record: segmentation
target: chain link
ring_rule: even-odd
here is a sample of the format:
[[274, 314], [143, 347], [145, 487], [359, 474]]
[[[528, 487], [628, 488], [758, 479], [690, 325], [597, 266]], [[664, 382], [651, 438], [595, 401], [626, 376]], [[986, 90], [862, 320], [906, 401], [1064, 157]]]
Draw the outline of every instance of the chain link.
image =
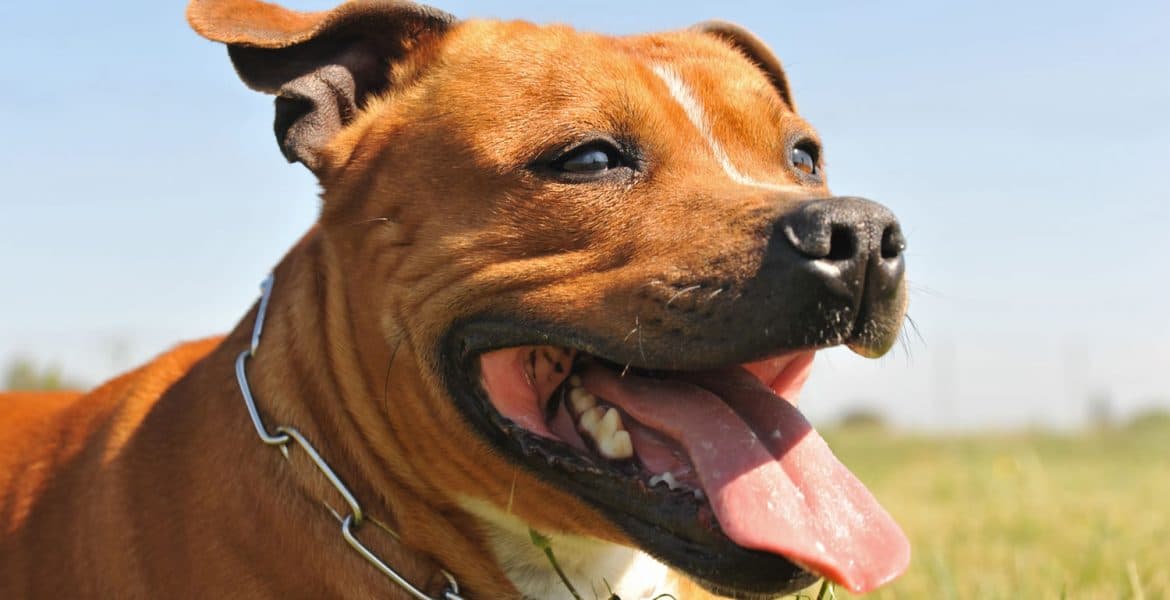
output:
[[268, 305], [274, 284], [274, 274], [270, 274], [261, 285], [262, 294], [249, 348], [240, 353], [235, 362], [235, 371], [243, 399], [259, 438], [267, 445], [277, 446], [287, 459], [289, 446], [294, 443], [301, 448], [319, 470], [345, 501], [349, 508], [349, 514], [342, 517], [330, 507], [331, 512], [341, 521], [341, 536], [355, 551], [417, 600], [462, 600], [457, 582], [449, 572], [440, 570], [449, 582], [441, 599], [432, 598], [413, 585], [383, 561], [358, 539], [356, 533], [363, 523], [364, 515], [361, 505], [340, 478], [303, 434], [294, 428], [286, 426], [278, 426], [272, 434], [264, 424], [257, 408], [246, 374], [246, 362], [257, 353]]

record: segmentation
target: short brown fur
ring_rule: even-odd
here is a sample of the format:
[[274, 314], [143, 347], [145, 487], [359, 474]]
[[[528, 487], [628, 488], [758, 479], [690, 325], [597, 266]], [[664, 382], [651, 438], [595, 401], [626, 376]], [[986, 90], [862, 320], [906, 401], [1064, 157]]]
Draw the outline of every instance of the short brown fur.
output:
[[[319, 170], [325, 204], [319, 223], [277, 266], [273, 299], [258, 354], [248, 366], [253, 388], [267, 423], [293, 425], [314, 442], [365, 505], [399, 537], [369, 533], [366, 540], [396, 569], [435, 595], [445, 586], [444, 567], [473, 598], [515, 598], [516, 590], [492, 558], [476, 520], [459, 506], [459, 497], [479, 498], [509, 509], [537, 528], [630, 544], [631, 540], [597, 510], [505, 459], [470, 429], [447, 395], [436, 365], [436, 344], [458, 319], [487, 310], [514, 310], [545, 321], [588, 321], [608, 336], [625, 337], [641, 312], [636, 291], [657, 280], [667, 291], [707, 278], [733, 287], [758, 269], [759, 228], [787, 205], [828, 192], [822, 185], [803, 186], [783, 203], [759, 189], [731, 184], [651, 66], [668, 63], [693, 85], [716, 135], [747, 176], [797, 188], [795, 176], [783, 169], [784, 141], [795, 132], [815, 136], [769, 77], [725, 39], [697, 31], [615, 38], [517, 22], [455, 23], [427, 49], [388, 63], [395, 84], [372, 98], [326, 147]], [[228, 336], [183, 345], [85, 395], [7, 395], [0, 402], [0, 597], [405, 597], [344, 544], [323, 502], [340, 509], [341, 501], [299, 451], [288, 460], [256, 439], [237, 387], [232, 363], [249, 342], [255, 308]], [[360, 2], [326, 13], [298, 13], [255, 2], [197, 2], [188, 12], [193, 26], [209, 38], [264, 48], [292, 47], [338, 25], [369, 18]], [[640, 210], [630, 211], [624, 185], [578, 188], [545, 182], [526, 167], [550, 149], [585, 138], [596, 130], [636, 136], [653, 162], [638, 179]], [[644, 333], [665, 341], [689, 334], [687, 322], [669, 317]], [[687, 600], [707, 595], [683, 583]]]

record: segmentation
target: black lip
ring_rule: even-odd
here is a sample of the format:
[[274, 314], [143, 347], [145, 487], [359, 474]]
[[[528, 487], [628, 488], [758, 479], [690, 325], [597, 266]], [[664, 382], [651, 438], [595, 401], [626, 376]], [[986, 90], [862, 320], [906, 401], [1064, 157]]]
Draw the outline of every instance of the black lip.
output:
[[[479, 383], [477, 358], [486, 351], [522, 345], [557, 345], [645, 368], [662, 368], [657, 364], [639, 362], [635, 356], [624, 356], [614, 344], [555, 326], [491, 317], [466, 320], [450, 328], [439, 348], [440, 371], [457, 407], [475, 431], [511, 461], [595, 507], [657, 559], [685, 572], [713, 592], [740, 598], [764, 598], [796, 592], [814, 583], [818, 577], [781, 556], [742, 548], [723, 535], [707, 503], [697, 501], [690, 492], [649, 489], [640, 478], [614, 467], [594, 461], [564, 445], [548, 441], [531, 434], [502, 417], [491, 405]], [[763, 356], [748, 355], [737, 363], [749, 362]]]

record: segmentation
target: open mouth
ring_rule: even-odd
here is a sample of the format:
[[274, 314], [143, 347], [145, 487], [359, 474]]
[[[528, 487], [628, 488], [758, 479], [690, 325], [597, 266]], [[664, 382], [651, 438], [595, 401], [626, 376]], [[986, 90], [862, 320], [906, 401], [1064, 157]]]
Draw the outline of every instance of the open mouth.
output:
[[516, 459], [598, 507], [654, 555], [690, 573], [713, 590], [740, 595], [787, 593], [810, 584], [818, 574], [854, 592], [867, 592], [898, 576], [907, 567], [910, 546], [901, 530], [867, 490], [833, 455], [824, 441], [797, 409], [796, 400], [811, 370], [815, 351], [790, 352], [766, 359], [708, 370], [668, 371], [631, 367], [564, 345], [515, 345], [464, 354], [464, 394], [476, 397], [464, 407], [484, 434]]

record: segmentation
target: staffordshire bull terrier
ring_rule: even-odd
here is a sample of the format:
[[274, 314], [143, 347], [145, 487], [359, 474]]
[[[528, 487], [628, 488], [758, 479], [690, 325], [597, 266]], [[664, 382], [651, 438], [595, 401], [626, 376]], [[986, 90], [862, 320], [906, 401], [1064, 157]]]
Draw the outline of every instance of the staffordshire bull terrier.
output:
[[0, 401], [0, 598], [533, 598], [776, 597], [825, 577], [857, 593], [873, 590], [905, 570], [910, 550], [901, 530], [801, 415], [795, 403], [818, 350], [843, 344], [865, 356], [881, 356], [895, 341], [907, 307], [902, 234], [893, 213], [875, 202], [829, 194], [818, 135], [800, 116], [781, 64], [763, 42], [738, 26], [717, 21], [670, 33], [615, 38], [523, 22], [459, 21], [438, 10], [399, 0], [353, 0], [331, 11], [301, 13], [255, 0], [192, 0], [186, 15], [197, 33], [224, 45], [243, 83], [275, 97], [275, 132], [283, 155], [317, 175], [324, 200], [319, 222], [278, 264], [259, 301], [228, 336], [187, 344], [86, 394], [12, 395]]

